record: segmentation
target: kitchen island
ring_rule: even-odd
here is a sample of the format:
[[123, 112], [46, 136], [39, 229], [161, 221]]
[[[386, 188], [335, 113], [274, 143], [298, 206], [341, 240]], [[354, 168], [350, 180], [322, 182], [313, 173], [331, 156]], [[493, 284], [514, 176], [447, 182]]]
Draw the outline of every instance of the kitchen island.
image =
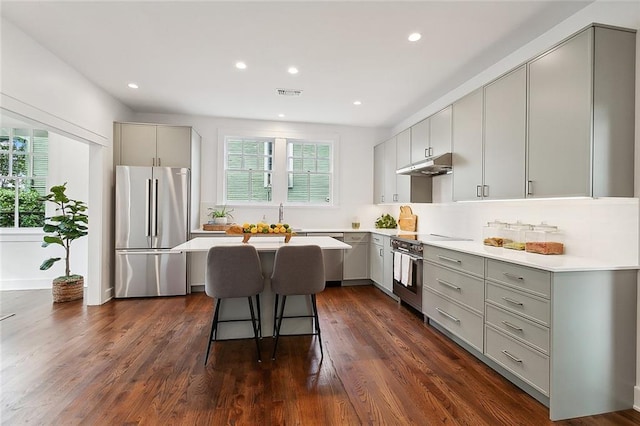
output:
[[[260, 294], [261, 322], [262, 336], [271, 336], [274, 322], [274, 294], [271, 289], [270, 278], [272, 273], [275, 254], [278, 248], [287, 245], [292, 246], [317, 245], [324, 250], [342, 250], [351, 249], [350, 245], [330, 237], [320, 237], [294, 236], [286, 244], [283, 235], [274, 235], [262, 236], [257, 234], [252, 236], [248, 243], [256, 248], [260, 257], [265, 284], [264, 291]], [[172, 251], [190, 253], [190, 255], [205, 256], [211, 247], [230, 246], [242, 245], [242, 235], [212, 238], [198, 237], [190, 240], [173, 248]], [[220, 313], [220, 320], [240, 319], [250, 317], [248, 306], [244, 297], [235, 299], [227, 299], [221, 304]], [[244, 338], [253, 338], [253, 333], [250, 322], [219, 323], [218, 340]], [[311, 314], [311, 305], [310, 298], [303, 296], [288, 296], [285, 312], [286, 316]], [[283, 321], [281, 335], [305, 334], [312, 332], [312, 320], [308, 318], [297, 318]]]

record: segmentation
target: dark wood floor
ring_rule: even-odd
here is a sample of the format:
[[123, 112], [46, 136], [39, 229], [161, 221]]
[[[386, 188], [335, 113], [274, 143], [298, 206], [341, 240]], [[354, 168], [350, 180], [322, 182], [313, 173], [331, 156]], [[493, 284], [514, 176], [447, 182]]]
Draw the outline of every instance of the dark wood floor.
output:
[[[203, 363], [213, 301], [201, 293], [180, 297], [113, 301], [98, 307], [86, 307], [81, 301], [53, 305], [49, 291], [0, 292], [0, 314], [17, 313], [1, 322], [1, 420], [3, 424], [164, 425], [410, 425], [462, 424], [467, 425], [548, 425], [548, 410], [375, 288], [363, 287], [329, 288], [318, 297], [326, 356], [320, 365], [317, 342], [309, 336], [281, 338], [277, 362], [270, 361], [271, 338], [263, 339], [263, 363], [257, 364], [252, 340], [215, 343], [207, 367]], [[556, 423], [564, 425], [640, 425], [640, 412], [626, 411]]]

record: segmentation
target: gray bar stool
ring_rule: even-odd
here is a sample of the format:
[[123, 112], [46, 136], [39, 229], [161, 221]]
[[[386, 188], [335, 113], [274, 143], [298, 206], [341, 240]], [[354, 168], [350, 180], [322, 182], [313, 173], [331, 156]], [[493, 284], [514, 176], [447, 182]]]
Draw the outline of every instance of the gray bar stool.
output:
[[[285, 245], [278, 249], [275, 256], [271, 281], [271, 287], [275, 295], [274, 319], [275, 337], [272, 359], [275, 358], [283, 318], [314, 318], [314, 331], [310, 335], [317, 335], [321, 353], [321, 360], [323, 356], [323, 351], [321, 333], [316, 302], [316, 294], [324, 290], [325, 284], [324, 262], [322, 249], [318, 245], [300, 246], [291, 246]], [[291, 295], [310, 295], [312, 304], [312, 315], [290, 316], [284, 316], [286, 298]], [[282, 296], [282, 302], [279, 307], [279, 296]]]
[[[258, 362], [261, 362], [259, 339], [261, 335], [261, 321], [259, 293], [263, 292], [264, 284], [260, 259], [255, 247], [248, 245], [240, 246], [213, 247], [208, 251], [205, 283], [205, 291], [208, 296], [216, 299], [216, 303], [212, 321], [211, 331], [206, 352], [205, 365], [207, 364], [211, 343], [217, 339], [217, 329], [219, 323], [224, 322], [251, 321], [252, 323], [258, 356]], [[247, 297], [251, 315], [251, 319], [219, 320], [219, 312], [222, 299]], [[256, 296], [257, 310], [257, 321], [254, 312], [252, 296]]]

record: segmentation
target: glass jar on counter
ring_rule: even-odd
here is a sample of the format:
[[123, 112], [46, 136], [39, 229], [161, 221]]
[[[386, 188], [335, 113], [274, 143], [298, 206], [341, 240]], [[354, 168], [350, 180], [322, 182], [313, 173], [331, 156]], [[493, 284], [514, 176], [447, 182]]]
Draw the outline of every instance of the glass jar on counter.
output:
[[489, 246], [502, 247], [504, 238], [504, 231], [507, 227], [507, 223], [495, 220], [496, 221], [489, 222], [483, 228], [483, 244]]
[[509, 223], [507, 227], [504, 231], [503, 247], [507, 249], [518, 250], [525, 250], [525, 233], [533, 229], [533, 225], [523, 223], [519, 221], [515, 223]]
[[533, 229], [525, 233], [525, 249], [527, 252], [548, 255], [564, 253], [564, 238], [562, 233], [557, 226], [548, 225], [543, 223], [542, 224], [533, 226]]

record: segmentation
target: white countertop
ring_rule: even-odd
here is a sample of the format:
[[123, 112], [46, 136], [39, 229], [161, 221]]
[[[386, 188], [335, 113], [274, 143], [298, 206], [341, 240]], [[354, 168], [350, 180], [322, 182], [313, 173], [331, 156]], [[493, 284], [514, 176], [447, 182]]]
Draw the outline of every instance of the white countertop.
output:
[[498, 247], [485, 246], [483, 243], [475, 241], [435, 241], [424, 243], [428, 245], [450, 249], [492, 259], [504, 261], [525, 266], [546, 270], [552, 272], [569, 272], [586, 271], [609, 270], [629, 270], [640, 269], [640, 265], [626, 265], [613, 262], [567, 255], [544, 255], [515, 250], [506, 249]]
[[[280, 247], [286, 244], [290, 246], [313, 245], [317, 245], [326, 250], [339, 249], [351, 249], [350, 245], [330, 237], [322, 236], [315, 237], [299, 236], [292, 236], [288, 243], [284, 243], [284, 236], [272, 235], [265, 236], [253, 235], [247, 244], [254, 246], [257, 251], [275, 251]], [[200, 252], [207, 251], [212, 247], [242, 245], [243, 236], [231, 236], [227, 237], [210, 238], [206, 237], [197, 237], [186, 242], [171, 249], [175, 252]]]
[[[399, 229], [397, 229], [362, 228], [357, 229], [349, 228], [301, 228], [294, 231], [301, 233], [330, 233], [334, 232], [343, 233], [376, 233], [389, 236], [395, 236], [398, 234], [404, 234], [417, 235], [416, 232], [403, 231]], [[218, 235], [225, 234], [225, 231], [205, 231], [201, 229], [193, 229], [190, 234], [207, 235]]]
[[[445, 248], [530, 267], [546, 270], [552, 272], [564, 272], [610, 270], [640, 270], [640, 265], [622, 264], [611, 261], [565, 255], [544, 255], [496, 247], [486, 246], [480, 241], [423, 241], [424, 244]], [[389, 236], [408, 235], [415, 235], [419, 237], [420, 233], [404, 231], [396, 229], [360, 228], [362, 229], [342, 228], [320, 229], [304, 228], [298, 231], [302, 233], [337, 232], [367, 232]], [[193, 230], [192, 234], [204, 235], [209, 234], [223, 234], [225, 231], [211, 231]], [[291, 241], [297, 240], [296, 243], [305, 241], [312, 241], [300, 239], [323, 238], [329, 237], [312, 237], [294, 236]], [[194, 249], [183, 249], [187, 251], [199, 251], [208, 250], [212, 243], [207, 241], [207, 247], [200, 250]], [[226, 240], [230, 238], [241, 238], [239, 237], [219, 237], [214, 240]], [[280, 239], [276, 239], [279, 245], [285, 244]], [[276, 248], [265, 248], [262, 250], [273, 250]], [[341, 242], [334, 240], [337, 244]], [[309, 242], [305, 244], [315, 244]], [[254, 242], [253, 238], [250, 243]]]

